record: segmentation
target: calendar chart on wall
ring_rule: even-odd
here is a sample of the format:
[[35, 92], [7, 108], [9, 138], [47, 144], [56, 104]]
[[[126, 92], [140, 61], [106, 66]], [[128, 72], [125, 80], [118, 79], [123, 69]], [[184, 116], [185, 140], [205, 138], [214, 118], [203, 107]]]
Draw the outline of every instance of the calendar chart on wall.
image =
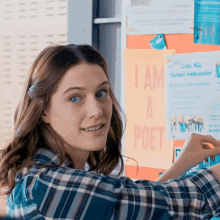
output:
[[12, 135], [14, 122], [14, 113], [21, 97], [28, 73], [32, 63], [38, 54], [47, 46], [55, 44], [67, 44], [67, 0], [47, 0], [43, 1], [25, 0], [19, 0], [15, 1], [11, 0], [0, 0], [0, 7], [0, 74], [1, 74], [0, 81], [0, 105], [1, 109], [0, 114], [0, 149], [5, 145]]

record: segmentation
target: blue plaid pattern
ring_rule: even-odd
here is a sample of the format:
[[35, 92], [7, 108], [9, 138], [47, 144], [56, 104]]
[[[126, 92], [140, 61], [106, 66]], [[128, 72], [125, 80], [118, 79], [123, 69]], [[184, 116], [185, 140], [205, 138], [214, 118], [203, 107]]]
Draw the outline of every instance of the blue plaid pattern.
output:
[[220, 217], [220, 185], [217, 179], [209, 169], [205, 169], [190, 177], [183, 177], [162, 183], [145, 180], [134, 181], [126, 177], [107, 176], [90, 171], [81, 170], [72, 168], [71, 164], [66, 161], [60, 167], [42, 168], [43, 164], [53, 166], [59, 164], [59, 155], [52, 150], [46, 149], [39, 149], [36, 153], [34, 158], [35, 164], [30, 170], [25, 169], [16, 175], [16, 185], [12, 192], [7, 198], [7, 207], [6, 212], [8, 217], [13, 217], [19, 219], [45, 219], [49, 220], [53, 219], [66, 220], [70, 219], [81, 220], [150, 220], [183, 219], [187, 220], [198, 219], [208, 219], [213, 216]]

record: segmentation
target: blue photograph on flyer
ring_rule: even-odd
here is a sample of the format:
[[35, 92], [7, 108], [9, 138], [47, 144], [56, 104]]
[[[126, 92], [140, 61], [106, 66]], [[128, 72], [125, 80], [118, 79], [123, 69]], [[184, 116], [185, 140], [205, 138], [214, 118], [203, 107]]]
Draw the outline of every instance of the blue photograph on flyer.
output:
[[202, 44], [219, 45], [220, 45], [220, 0], [209, 0], [211, 1], [203, 0], [194, 0], [194, 43]]

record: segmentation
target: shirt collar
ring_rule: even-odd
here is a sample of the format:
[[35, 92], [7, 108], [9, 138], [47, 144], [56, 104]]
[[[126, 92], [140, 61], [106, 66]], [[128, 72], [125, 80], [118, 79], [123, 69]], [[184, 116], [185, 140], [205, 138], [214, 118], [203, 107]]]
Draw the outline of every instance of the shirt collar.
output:
[[[33, 160], [35, 164], [35, 165], [40, 166], [48, 166], [55, 167], [60, 165], [60, 163], [59, 154], [52, 149], [50, 148], [46, 149], [44, 148], [40, 148], [34, 155]], [[18, 183], [29, 171], [30, 170], [26, 167], [22, 169], [22, 171], [17, 172], [15, 178], [15, 182]], [[73, 164], [65, 160], [63, 164], [59, 167], [66, 167], [73, 168]]]
[[[50, 148], [44, 149], [46, 148], [40, 148], [35, 154], [33, 160], [34, 161], [36, 165], [45, 166], [45, 165], [54, 166], [58, 166], [60, 165], [60, 161], [59, 154], [57, 152]], [[73, 164], [65, 160], [61, 167], [68, 167], [73, 168]]]

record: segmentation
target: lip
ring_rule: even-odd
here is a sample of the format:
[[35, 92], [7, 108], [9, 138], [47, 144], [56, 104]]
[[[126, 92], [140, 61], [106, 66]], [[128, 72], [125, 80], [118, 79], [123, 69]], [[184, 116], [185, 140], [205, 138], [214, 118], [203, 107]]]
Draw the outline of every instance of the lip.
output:
[[93, 128], [98, 126], [102, 126], [103, 128], [104, 124], [105, 123], [101, 123], [94, 125], [81, 129], [83, 130]]
[[103, 135], [103, 133], [105, 130], [105, 125], [103, 124], [102, 123], [100, 129], [93, 131], [87, 131], [83, 129], [81, 130], [84, 132], [88, 135], [88, 134], [93, 136], [94, 138], [94, 135], [97, 136]]

